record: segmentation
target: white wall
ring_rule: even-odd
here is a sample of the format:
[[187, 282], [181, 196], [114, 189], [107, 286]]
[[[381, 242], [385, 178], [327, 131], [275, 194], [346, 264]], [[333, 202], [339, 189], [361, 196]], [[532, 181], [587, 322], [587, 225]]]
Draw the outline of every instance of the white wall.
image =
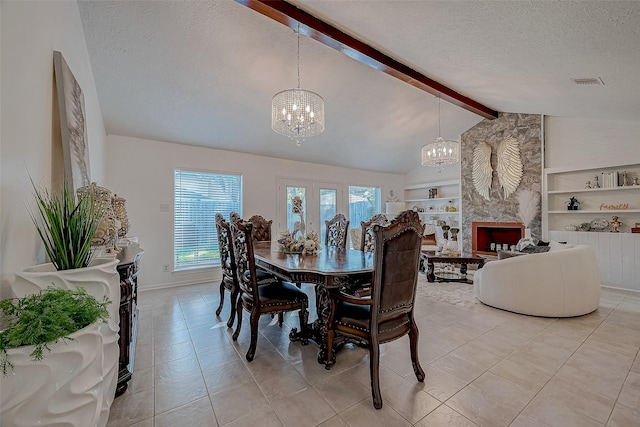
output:
[[372, 172], [245, 154], [236, 152], [110, 135], [107, 139], [107, 163], [109, 167], [107, 172], [106, 187], [127, 200], [126, 207], [131, 226], [129, 235], [139, 237], [140, 245], [145, 251], [141, 263], [139, 285], [141, 289], [207, 281], [220, 282], [220, 269], [200, 270], [195, 272], [163, 273], [162, 268], [164, 264], [173, 265], [173, 212], [160, 212], [160, 204], [173, 205], [173, 173], [176, 168], [183, 168], [221, 172], [240, 173], [243, 177], [243, 217], [259, 214], [269, 219], [276, 219], [276, 177], [303, 178], [313, 180], [343, 183], [346, 191], [348, 185], [366, 185], [399, 188], [404, 187], [404, 176]]
[[640, 163], [640, 120], [633, 122], [611, 121], [587, 119], [554, 117], [546, 116], [545, 121], [545, 168], [580, 168], [612, 166]]
[[32, 189], [29, 177], [38, 185], [49, 187], [52, 176], [52, 126], [57, 117], [53, 117], [53, 50], [61, 51], [84, 93], [92, 180], [101, 182], [104, 175], [103, 149], [106, 135], [78, 8], [76, 1], [3, 1], [1, 6], [0, 41], [0, 121], [2, 125], [0, 132], [0, 270], [2, 281], [0, 296], [6, 296], [6, 275], [44, 261], [44, 253], [26, 206], [32, 199]]

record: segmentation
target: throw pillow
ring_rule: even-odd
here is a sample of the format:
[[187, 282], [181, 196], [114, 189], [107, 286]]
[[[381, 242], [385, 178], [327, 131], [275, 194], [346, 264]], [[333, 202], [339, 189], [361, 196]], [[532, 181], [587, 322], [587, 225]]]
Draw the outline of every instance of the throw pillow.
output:
[[550, 242], [547, 242], [540, 240], [537, 242], [537, 246], [549, 246]]
[[530, 245], [525, 247], [520, 251], [530, 254], [537, 253], [544, 253], [549, 251], [552, 249], [548, 246], [536, 246]]
[[551, 241], [549, 246], [551, 251], [563, 250], [566, 249], [573, 248], [574, 246], [573, 244], [569, 244], [561, 242]]
[[497, 250], [498, 260], [505, 259], [525, 255], [528, 253], [523, 252], [509, 251], [499, 250], [498, 252]]

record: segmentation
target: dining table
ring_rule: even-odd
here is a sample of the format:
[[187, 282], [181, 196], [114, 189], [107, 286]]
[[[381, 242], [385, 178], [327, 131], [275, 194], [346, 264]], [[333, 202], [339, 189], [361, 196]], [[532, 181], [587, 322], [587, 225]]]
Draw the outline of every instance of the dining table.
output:
[[317, 319], [299, 332], [295, 329], [290, 333], [290, 338], [293, 342], [311, 339], [319, 345], [318, 362], [327, 365], [335, 363], [335, 351], [333, 361], [326, 361], [326, 346], [330, 308], [330, 299], [329, 292], [343, 288], [355, 288], [372, 283], [374, 267], [374, 253], [324, 246], [315, 254], [285, 253], [278, 243], [273, 242], [254, 242], [254, 256], [256, 267], [276, 276], [285, 281], [297, 284], [310, 283], [314, 285], [315, 290]]

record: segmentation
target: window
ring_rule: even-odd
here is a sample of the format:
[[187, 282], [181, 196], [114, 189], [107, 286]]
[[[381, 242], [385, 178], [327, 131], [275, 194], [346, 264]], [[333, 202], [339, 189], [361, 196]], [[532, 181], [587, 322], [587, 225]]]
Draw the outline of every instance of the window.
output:
[[361, 222], [370, 220], [374, 215], [381, 212], [381, 189], [377, 187], [349, 186], [349, 213], [350, 227], [355, 228], [359, 227]]
[[236, 175], [184, 170], [175, 170], [174, 181], [174, 271], [196, 268], [220, 266], [219, 251], [215, 222], [215, 216], [219, 211], [227, 220], [232, 211], [238, 212], [241, 216], [242, 186], [242, 179], [241, 175]]

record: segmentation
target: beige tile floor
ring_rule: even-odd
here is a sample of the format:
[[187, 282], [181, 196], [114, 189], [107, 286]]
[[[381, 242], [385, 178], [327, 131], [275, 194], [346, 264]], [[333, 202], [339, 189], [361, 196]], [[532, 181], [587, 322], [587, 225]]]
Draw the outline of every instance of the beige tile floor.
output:
[[218, 285], [210, 284], [141, 292], [139, 296], [139, 323], [134, 375], [127, 392], [114, 400], [108, 426], [164, 427], [233, 426], [420, 426], [532, 427], [537, 426], [640, 426], [640, 294], [604, 288], [599, 309], [586, 316], [564, 319], [528, 317], [487, 307], [478, 302], [455, 305], [419, 293], [416, 300], [417, 321], [420, 331], [419, 354], [426, 376], [425, 383], [417, 383], [411, 367], [407, 337], [382, 346], [380, 377], [384, 407], [375, 411], [370, 396], [367, 350], [352, 346], [339, 353], [336, 365], [329, 371], [316, 362], [318, 346], [288, 342], [289, 329], [297, 325], [298, 315], [287, 315], [282, 329], [268, 316], [262, 317], [255, 361], [247, 363], [244, 356], [248, 347], [249, 331], [247, 320], [237, 344], [231, 340], [232, 331], [225, 326], [229, 311], [228, 302], [220, 319], [214, 313], [219, 301]]

